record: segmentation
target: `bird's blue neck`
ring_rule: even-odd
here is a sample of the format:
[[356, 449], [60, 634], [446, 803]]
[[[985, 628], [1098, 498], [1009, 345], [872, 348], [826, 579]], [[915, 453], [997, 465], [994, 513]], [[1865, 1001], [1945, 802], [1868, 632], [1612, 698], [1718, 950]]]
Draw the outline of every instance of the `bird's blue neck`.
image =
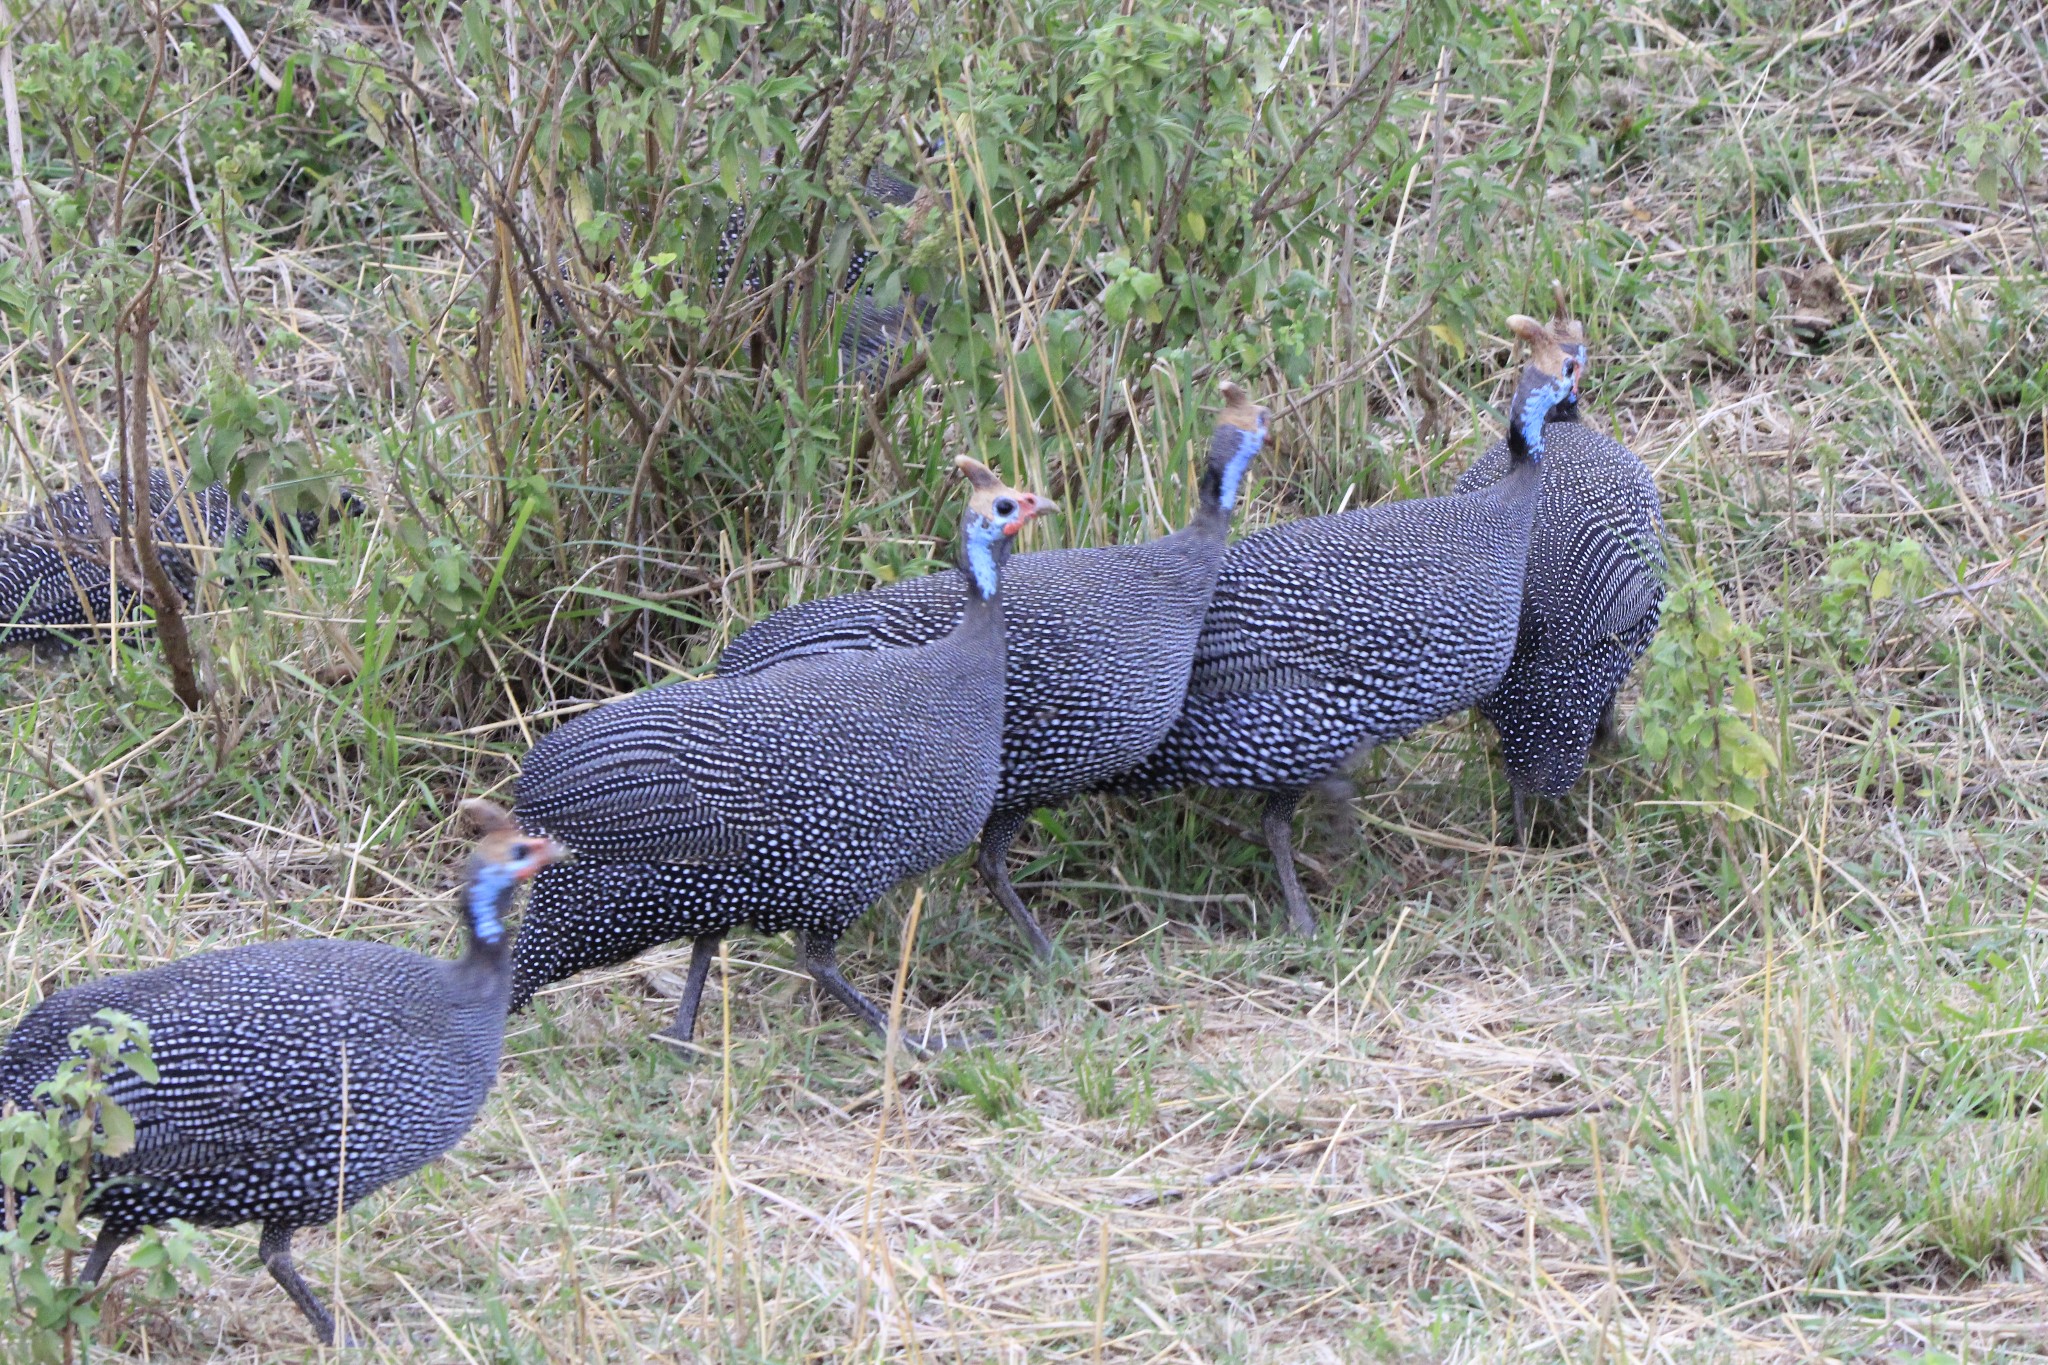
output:
[[970, 513], [964, 539], [964, 566], [974, 586], [977, 596], [984, 600], [994, 599], [998, 592], [1000, 567], [1007, 554], [1008, 538], [999, 526], [976, 513]]
[[473, 871], [467, 889], [467, 906], [472, 933], [479, 944], [495, 947], [504, 941], [502, 915], [516, 884], [516, 877], [505, 868], [492, 864]]
[[1233, 510], [1244, 478], [1253, 460], [1262, 447], [1266, 435], [1262, 430], [1240, 431], [1237, 454], [1233, 455], [1223, 469], [1218, 496], [1219, 505], [1226, 511]]
[[1267, 433], [1262, 429], [1248, 430], [1228, 425], [1220, 425], [1212, 439], [1211, 458], [1203, 480], [1205, 498], [1226, 514], [1232, 511], [1251, 463], [1262, 448]]
[[1553, 409], [1566, 402], [1571, 394], [1570, 384], [1560, 379], [1537, 385], [1525, 391], [1511, 416], [1509, 438], [1512, 453], [1526, 457], [1532, 462], [1540, 465], [1544, 452], [1544, 427]]

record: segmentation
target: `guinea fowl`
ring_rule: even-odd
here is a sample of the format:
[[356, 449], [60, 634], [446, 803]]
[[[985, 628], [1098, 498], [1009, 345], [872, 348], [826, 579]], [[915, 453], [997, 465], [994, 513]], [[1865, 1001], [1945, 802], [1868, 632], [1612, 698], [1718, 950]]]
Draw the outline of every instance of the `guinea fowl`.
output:
[[[133, 605], [137, 594], [126, 584], [119, 585], [117, 601], [104, 537], [131, 508], [117, 478], [100, 477], [98, 499], [87, 484], [67, 489], [0, 529], [0, 644], [52, 641], [107, 622]], [[188, 606], [193, 602], [199, 574], [192, 546], [224, 547], [242, 539], [254, 528], [267, 531], [267, 516], [252, 517], [249, 507], [220, 482], [195, 488], [159, 469], [150, 474], [152, 530], [159, 558], [172, 584]], [[310, 538], [328, 513], [303, 512], [286, 519], [298, 535]], [[360, 510], [359, 500], [346, 492], [340, 500], [343, 510]], [[95, 502], [101, 523], [95, 526]]]
[[[874, 381], [885, 380], [919, 330], [931, 322], [937, 310], [931, 301], [906, 293], [889, 305], [878, 304], [874, 283], [861, 280], [879, 252], [873, 247], [859, 247], [849, 261], [842, 289], [849, 296], [839, 343], [842, 376]], [[876, 166], [865, 183], [866, 196], [878, 206], [911, 209], [908, 235], [915, 239], [932, 211], [948, 201], [941, 193], [926, 190], [881, 166]], [[944, 144], [937, 142], [926, 145], [926, 154], [935, 154]]]
[[339, 1210], [446, 1153], [465, 1135], [495, 1082], [511, 985], [503, 918], [517, 884], [564, 851], [547, 839], [524, 837], [497, 806], [473, 800], [463, 807], [486, 831], [471, 854], [465, 898], [470, 940], [464, 957], [451, 962], [372, 942], [320, 939], [264, 943], [196, 955], [151, 969], [88, 982], [53, 993], [27, 1015], [0, 1048], [0, 1098], [26, 1109], [41, 1102], [35, 1092], [73, 1054], [70, 1035], [110, 1008], [148, 1025], [154, 1084], [123, 1068], [108, 1077], [108, 1095], [134, 1122], [134, 1144], [124, 1155], [94, 1161], [88, 1211], [102, 1226], [79, 1280], [96, 1283], [116, 1249], [143, 1228], [179, 1218], [207, 1227], [261, 1221], [260, 1255], [266, 1267], [327, 1343], [339, 1345], [334, 1321], [295, 1268], [290, 1249], [296, 1229], [329, 1223]]
[[1202, 629], [1182, 716], [1150, 760], [1117, 786], [1132, 791], [1190, 784], [1267, 792], [1262, 832], [1276, 862], [1291, 927], [1306, 935], [1315, 927], [1294, 869], [1290, 821], [1304, 793], [1373, 748], [1470, 706], [1497, 687], [1512, 655], [1545, 447], [1543, 423], [1551, 408], [1574, 395], [1581, 357], [1568, 339], [1519, 314], [1508, 325], [1531, 348], [1508, 413], [1511, 470], [1491, 487], [1473, 494], [1406, 501], [1284, 523], [1247, 537], [1230, 547]]
[[[1512, 791], [1516, 840], [1527, 838], [1529, 797], [1561, 797], [1579, 781], [1594, 743], [1611, 729], [1616, 693], [1657, 632], [1664, 589], [1661, 503], [1651, 473], [1630, 449], [1582, 422], [1575, 400], [1552, 409], [1544, 434], [1543, 472], [1514, 655], [1499, 687], [1478, 702], [1478, 710], [1495, 726]], [[1504, 440], [1486, 450], [1455, 484], [1457, 493], [1476, 493], [1500, 481], [1511, 469], [1511, 454]], [[1561, 318], [1555, 326], [1583, 345], [1582, 328]]]
[[649, 947], [684, 937], [695, 940], [689, 976], [676, 1019], [660, 1036], [682, 1045], [691, 1041], [703, 982], [725, 932], [744, 922], [764, 933], [797, 930], [800, 958], [817, 984], [878, 1033], [886, 1033], [885, 1015], [841, 975], [836, 962], [837, 939], [887, 888], [966, 849], [989, 815], [1000, 767], [1005, 627], [998, 587], [1012, 537], [1052, 502], [1007, 487], [986, 467], [960, 456], [972, 489], [960, 536], [971, 598], [956, 630], [918, 648], [825, 653], [750, 674], [659, 686], [600, 708], [558, 728], [527, 754], [518, 782], [516, 812], [526, 826], [551, 834], [582, 855], [539, 876], [515, 946], [513, 1008], [523, 1006], [537, 988], [582, 970], [624, 961]]
[[[1044, 551], [1018, 556], [1004, 572], [1003, 600], [1011, 644], [1005, 678], [1002, 780], [980, 843], [977, 866], [989, 890], [1042, 958], [1053, 954], [1052, 942], [1015, 890], [1006, 868], [1006, 853], [1029, 812], [1092, 789], [1143, 762], [1178, 719], [1203, 618], [1222, 564], [1230, 519], [1243, 478], [1267, 436], [1268, 413], [1228, 382], [1201, 483], [1200, 508], [1188, 527], [1140, 545]], [[955, 628], [969, 597], [963, 574], [942, 573], [787, 608], [748, 628], [717, 663], [721, 675], [742, 676], [814, 653], [920, 645]]]
[[[845, 317], [838, 343], [842, 377], [873, 381], [885, 378], [912, 339], [917, 328], [929, 323], [936, 310], [930, 302], [906, 294], [887, 306], [878, 303], [872, 282], [862, 283], [868, 267], [880, 253], [874, 246], [855, 244], [833, 295], [845, 298]], [[872, 168], [862, 186], [870, 220], [889, 207], [912, 209], [911, 235], [915, 235], [931, 210], [947, 201], [943, 194], [925, 189], [879, 163]], [[748, 206], [737, 202], [730, 210], [720, 239], [713, 286], [722, 292], [750, 230]], [[741, 282], [749, 293], [763, 288], [762, 261], [750, 256]], [[927, 157], [943, 150], [943, 139], [931, 139], [920, 146]]]

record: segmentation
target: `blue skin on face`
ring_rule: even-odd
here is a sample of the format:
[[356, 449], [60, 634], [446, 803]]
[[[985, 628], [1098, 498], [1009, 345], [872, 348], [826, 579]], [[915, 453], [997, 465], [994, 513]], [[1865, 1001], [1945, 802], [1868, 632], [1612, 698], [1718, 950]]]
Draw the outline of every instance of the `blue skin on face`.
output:
[[490, 864], [474, 874], [469, 893], [469, 910], [475, 934], [481, 942], [496, 945], [503, 938], [503, 927], [498, 914], [498, 904], [517, 879], [512, 872], [499, 864]]
[[995, 596], [998, 589], [998, 573], [992, 548], [1004, 538], [1002, 527], [975, 512], [969, 512], [966, 537], [968, 568], [972, 574], [980, 594], [985, 599]]
[[1253, 459], [1262, 447], [1267, 431], [1267, 420], [1262, 413], [1257, 430], [1240, 432], [1238, 453], [1228, 462], [1223, 472], [1219, 500], [1221, 507], [1227, 511], [1233, 508], [1241, 483]]

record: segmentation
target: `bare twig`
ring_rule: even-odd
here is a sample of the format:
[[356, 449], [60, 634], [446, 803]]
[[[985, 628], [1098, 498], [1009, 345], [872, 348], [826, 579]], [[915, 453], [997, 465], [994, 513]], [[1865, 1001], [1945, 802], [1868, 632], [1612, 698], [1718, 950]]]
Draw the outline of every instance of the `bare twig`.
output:
[[183, 601], [157, 554], [154, 537], [148, 441], [151, 339], [154, 328], [154, 292], [161, 272], [163, 238], [159, 216], [150, 272], [138, 294], [124, 312], [121, 329], [129, 337], [131, 374], [127, 400], [122, 412], [122, 475], [128, 498], [132, 552], [150, 604], [156, 614], [158, 636], [176, 695], [189, 711], [198, 711], [206, 699], [196, 676], [190, 640], [183, 614]]
[[1411, 314], [1396, 325], [1383, 342], [1365, 357], [1349, 365], [1330, 379], [1291, 397], [1284, 405], [1278, 405], [1275, 418], [1290, 416], [1326, 393], [1353, 382], [1380, 362], [1393, 348], [1419, 327], [1435, 306], [1435, 298], [1432, 293]]
[[26, 156], [15, 71], [12, 37], [14, 18], [7, 0], [0, 0], [0, 28], [6, 35], [0, 42], [0, 101], [4, 101], [7, 142], [10, 166], [10, 194], [20, 221], [24, 246], [32, 266], [40, 271], [43, 255], [25, 172]]
[[144, 140], [156, 94], [161, 84], [166, 66], [168, 41], [163, 11], [160, 3], [151, 15], [153, 38], [153, 59], [150, 76], [133, 120], [114, 188], [109, 227], [110, 237], [118, 238], [122, 227], [126, 196], [137, 152]]
[[[1104, 123], [1090, 138], [1082, 162], [1069, 185], [1037, 204], [1016, 233], [1003, 237], [1004, 251], [1014, 259], [1024, 253], [1031, 237], [1057, 212], [1092, 189], [1096, 182], [1097, 158], [1108, 128]], [[856, 465], [866, 460], [873, 449], [884, 417], [894, 399], [924, 374], [929, 362], [928, 352], [922, 349], [895, 366], [870, 403], [867, 418], [856, 440], [851, 457]]]
[[[7, 0], [0, 0], [0, 28], [8, 35], [0, 44], [0, 103], [4, 103], [10, 171], [10, 191], [21, 226], [25, 253], [41, 285], [45, 259], [26, 177], [26, 154], [12, 46], [14, 18]], [[45, 294], [45, 309], [49, 332], [46, 357], [58, 386], [73, 435], [95, 547], [102, 548], [109, 543], [110, 525], [92, 469], [83, 418], [71, 383], [61, 315]], [[91, 621], [91, 611], [80, 591], [82, 618]]]
[[1412, 16], [1411, 10], [1404, 12], [1399, 26], [1378, 53], [1324, 117], [1303, 136], [1286, 165], [1271, 179], [1254, 200], [1249, 215], [1253, 221], [1261, 221], [1272, 214], [1294, 208], [1337, 178], [1359, 155], [1386, 114], [1399, 81], [1400, 70], [1397, 65], [1387, 76], [1377, 108], [1365, 134], [1358, 140], [1325, 181], [1277, 205], [1272, 202], [1274, 195], [1299, 166], [1323, 135], [1369, 87], [1373, 78], [1400, 47]]
[[872, 450], [881, 425], [881, 418], [887, 411], [894, 398], [918, 379], [928, 367], [929, 352], [921, 349], [894, 368], [871, 403], [868, 418], [854, 445], [852, 458], [855, 465], [863, 462]]

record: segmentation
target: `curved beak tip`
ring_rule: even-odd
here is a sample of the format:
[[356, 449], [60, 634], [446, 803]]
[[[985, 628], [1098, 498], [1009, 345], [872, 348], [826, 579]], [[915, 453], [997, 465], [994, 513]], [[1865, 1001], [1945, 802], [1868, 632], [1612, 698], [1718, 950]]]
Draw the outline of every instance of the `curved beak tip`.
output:
[[561, 843], [550, 839], [544, 843], [528, 857], [519, 874], [522, 880], [530, 877], [546, 866], [557, 862], [566, 860], [573, 856], [573, 851]]
[[1058, 510], [1058, 504], [1049, 498], [1032, 494], [1019, 515], [1001, 528], [1005, 536], [1015, 536], [1031, 520], [1039, 515]]

